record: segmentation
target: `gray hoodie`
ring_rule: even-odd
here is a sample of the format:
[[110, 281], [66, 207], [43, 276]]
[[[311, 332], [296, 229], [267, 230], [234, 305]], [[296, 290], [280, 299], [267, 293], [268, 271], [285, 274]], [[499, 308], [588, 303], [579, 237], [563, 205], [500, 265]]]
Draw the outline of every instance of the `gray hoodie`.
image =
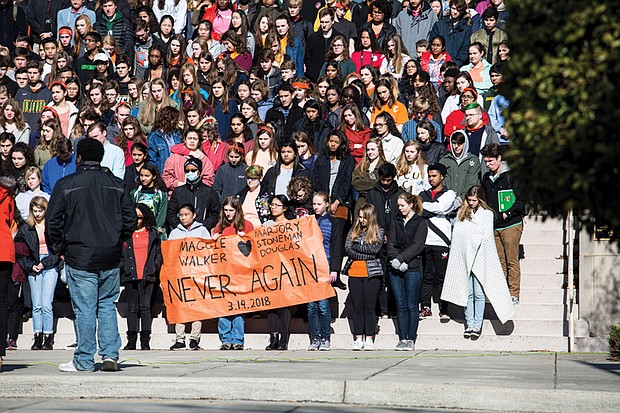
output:
[[466, 132], [459, 130], [452, 133], [450, 137], [450, 141], [455, 134], [465, 134], [465, 142], [463, 152], [458, 157], [453, 153], [451, 144], [449, 149], [449, 153], [440, 159], [439, 163], [443, 164], [448, 170], [443, 183], [446, 188], [453, 190], [459, 198], [463, 199], [465, 193], [471, 186], [480, 185], [481, 165], [477, 157], [469, 152], [469, 141]]
[[211, 235], [207, 229], [202, 223], [195, 221], [187, 230], [183, 225], [179, 223], [177, 227], [172, 230], [168, 238], [170, 240], [188, 238], [192, 237], [199, 238], [208, 239], [212, 239]]

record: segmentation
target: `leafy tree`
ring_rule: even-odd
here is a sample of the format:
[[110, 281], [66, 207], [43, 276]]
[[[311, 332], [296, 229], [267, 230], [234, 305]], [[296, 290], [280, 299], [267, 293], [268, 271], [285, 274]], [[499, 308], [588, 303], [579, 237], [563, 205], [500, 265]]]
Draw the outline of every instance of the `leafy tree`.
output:
[[595, 220], [597, 224], [608, 224], [616, 235], [620, 234], [620, 89], [620, 0], [583, 1], [579, 0], [520, 0], [506, 2], [510, 12], [508, 31], [512, 55], [508, 65], [507, 84], [510, 90], [505, 92], [511, 103], [507, 116], [507, 129], [511, 131], [512, 145], [506, 156], [516, 180], [525, 188], [526, 195], [534, 204], [558, 217], [571, 207], [585, 221]]

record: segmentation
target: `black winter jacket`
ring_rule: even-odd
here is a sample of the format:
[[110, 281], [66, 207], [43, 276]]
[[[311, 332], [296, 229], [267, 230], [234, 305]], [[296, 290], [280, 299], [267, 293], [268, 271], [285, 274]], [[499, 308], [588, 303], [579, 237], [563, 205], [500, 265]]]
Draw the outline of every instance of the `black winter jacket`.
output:
[[391, 226], [398, 214], [397, 199], [399, 195], [405, 191], [397, 185], [396, 181], [393, 181], [387, 191], [384, 190], [379, 182], [366, 194], [366, 202], [371, 204], [376, 208], [378, 223], [380, 227], [384, 228], [386, 232], [389, 232]]
[[387, 244], [388, 260], [398, 259], [398, 261], [408, 263], [408, 271], [415, 271], [422, 272], [423, 267], [422, 256], [425, 246], [428, 228], [426, 219], [422, 218], [420, 215], [416, 214], [405, 224], [403, 216], [399, 214], [389, 231]]
[[[153, 229], [148, 230], [149, 238], [149, 243], [147, 259], [144, 266], [143, 276], [143, 280], [149, 282], [156, 282], [158, 278], [161, 267], [163, 263], [163, 258], [161, 248], [161, 241], [158, 232]], [[134, 252], [133, 237], [130, 237], [127, 241], [123, 250], [123, 256], [121, 268], [121, 284], [127, 284], [133, 281], [137, 281], [137, 272]]]
[[122, 254], [123, 242], [130, 238], [136, 227], [137, 220], [134, 203], [121, 180], [117, 178], [106, 168], [102, 168], [98, 162], [85, 162], [77, 166], [76, 172], [59, 180], [54, 187], [47, 211], [47, 219], [46, 235], [50, 241], [49, 248], [52, 253], [64, 256], [66, 263], [76, 269], [93, 271], [113, 269], [119, 265]]
[[[282, 137], [289, 139], [293, 132], [295, 123], [303, 116], [303, 109], [298, 105], [296, 100], [293, 101], [288, 117], [285, 117], [281, 106], [275, 106], [268, 110], [265, 116], [265, 123], [274, 122], [281, 126], [283, 132]], [[279, 146], [284, 142], [278, 142]]]
[[[15, 242], [22, 242], [26, 244], [29, 251], [29, 256], [24, 256], [16, 255], [18, 263], [26, 274], [34, 274], [32, 267], [41, 263], [47, 268], [56, 266], [59, 262], [59, 255], [51, 253], [42, 259], [39, 254], [39, 239], [36, 229], [27, 224], [25, 224], [20, 227], [16, 236], [15, 237]], [[46, 234], [46, 243], [49, 243], [49, 238]]]
[[200, 181], [195, 184], [185, 184], [174, 189], [168, 203], [167, 218], [167, 222], [171, 228], [176, 228], [180, 221], [178, 217], [178, 213], [181, 206], [185, 204], [189, 204], [193, 205], [196, 211], [196, 221], [201, 223], [209, 230], [214, 228], [219, 217], [220, 209], [220, 203], [217, 193], [210, 187]]
[[[28, 23], [31, 29], [31, 35], [38, 40], [34, 42], [40, 42], [39, 37], [41, 33], [51, 32], [55, 38], [57, 31], [57, 17], [58, 11], [69, 7], [71, 3], [67, 0], [51, 0], [48, 4], [48, 0], [29, 0], [28, 5]], [[46, 21], [48, 5], [50, 10], [50, 28], [47, 28]]]
[[338, 172], [335, 182], [331, 191], [329, 190], [330, 176], [330, 159], [328, 155], [324, 154], [320, 154], [315, 161], [313, 172], [313, 180], [316, 191], [323, 191], [329, 193], [331, 202], [333, 202], [338, 199], [343, 206], [350, 207], [351, 187], [352, 175], [355, 165], [354, 158], [350, 155], [340, 161]]
[[454, 27], [451, 18], [447, 18], [442, 20], [437, 21], [433, 27], [427, 39], [431, 39], [439, 35], [443, 36], [446, 41], [446, 51], [451, 57], [454, 62], [460, 67], [469, 62], [469, 52], [470, 40], [472, 33], [472, 26], [468, 24], [467, 19], [460, 19]]

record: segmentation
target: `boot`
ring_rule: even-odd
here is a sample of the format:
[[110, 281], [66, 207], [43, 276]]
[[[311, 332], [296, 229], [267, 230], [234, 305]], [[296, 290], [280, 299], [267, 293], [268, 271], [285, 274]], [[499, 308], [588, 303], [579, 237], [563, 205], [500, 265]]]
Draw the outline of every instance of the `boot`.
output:
[[279, 335], [277, 334], [270, 334], [270, 336], [269, 345], [264, 349], [267, 350], [277, 350], [279, 346]]
[[31, 348], [31, 350], [42, 350], [43, 338], [43, 334], [41, 333], [35, 333], [34, 340], [34, 342]]
[[333, 287], [336, 288], [343, 290], [347, 290], [347, 286], [340, 278], [340, 274], [338, 274], [337, 278], [332, 284]]
[[277, 348], [277, 350], [288, 350], [288, 343], [290, 336], [290, 334], [281, 334], [280, 337]]
[[141, 350], [151, 350], [150, 345], [150, 337], [151, 331], [141, 331], [140, 334], [140, 340]]
[[44, 337], [44, 342], [42, 346], [42, 350], [53, 350], [54, 338], [54, 334], [46, 334]]
[[127, 331], [127, 338], [128, 342], [124, 348], [124, 350], [136, 350], [137, 335], [137, 331]]

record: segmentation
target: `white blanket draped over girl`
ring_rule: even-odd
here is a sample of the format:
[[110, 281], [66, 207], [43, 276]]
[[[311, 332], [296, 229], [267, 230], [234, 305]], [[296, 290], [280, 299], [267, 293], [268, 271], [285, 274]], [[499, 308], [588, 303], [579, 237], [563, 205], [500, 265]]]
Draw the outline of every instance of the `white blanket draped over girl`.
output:
[[450, 252], [441, 299], [466, 308], [468, 300], [469, 280], [471, 272], [475, 275], [481, 285], [488, 300], [492, 305], [500, 321], [504, 323], [511, 319], [515, 311], [499, 259], [494, 239], [493, 228], [493, 212], [480, 207], [472, 216], [472, 220], [457, 221], [454, 227]]

